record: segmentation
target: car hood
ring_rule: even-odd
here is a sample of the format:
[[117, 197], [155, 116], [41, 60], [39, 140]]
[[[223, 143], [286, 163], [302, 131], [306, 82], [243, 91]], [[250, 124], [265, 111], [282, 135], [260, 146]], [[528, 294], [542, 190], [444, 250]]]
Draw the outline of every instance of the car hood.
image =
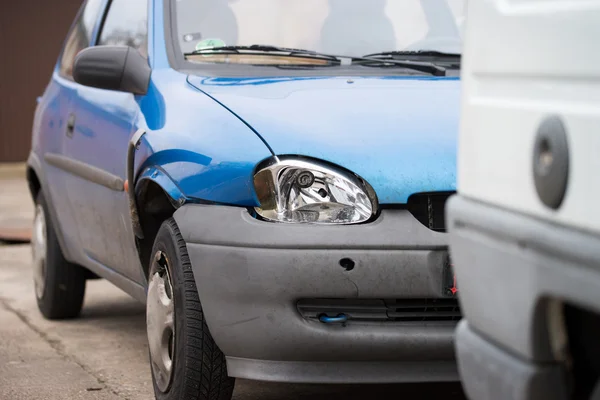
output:
[[234, 113], [260, 135], [275, 155], [291, 154], [308, 156], [328, 161], [353, 171], [372, 185], [381, 204], [405, 203], [411, 194], [420, 192], [453, 191], [456, 187], [456, 158], [459, 112], [459, 82], [458, 78], [410, 77], [379, 77], [347, 78], [335, 77], [213, 78], [189, 76], [188, 82], [213, 98]]

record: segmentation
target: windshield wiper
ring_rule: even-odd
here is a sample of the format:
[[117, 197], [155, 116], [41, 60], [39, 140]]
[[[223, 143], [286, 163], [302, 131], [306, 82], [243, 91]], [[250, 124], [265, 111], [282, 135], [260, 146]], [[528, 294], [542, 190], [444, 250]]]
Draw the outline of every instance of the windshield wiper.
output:
[[429, 50], [423, 50], [421, 51], [389, 51], [370, 54], [363, 56], [366, 57], [370, 57], [393, 56], [400, 56], [419, 57], [423, 56], [428, 57], [451, 58], [461, 58], [461, 53], [449, 53], [437, 51]]
[[446, 69], [443, 67], [430, 62], [424, 61], [398, 60], [391, 58], [380, 58], [368, 56], [363, 57], [352, 57], [352, 64], [376, 66], [396, 66], [431, 74], [435, 76], [446, 76]]
[[432, 63], [439, 66], [443, 65], [447, 67], [460, 67], [461, 61], [461, 54], [457, 53], [449, 53], [425, 50], [426, 51], [390, 51], [370, 54], [363, 56], [365, 57], [388, 61], [389, 60], [415, 61]]
[[358, 57], [327, 54], [310, 50], [298, 49], [266, 45], [255, 44], [243, 46], [242, 45], [213, 47], [205, 49], [196, 50], [190, 53], [184, 53], [185, 56], [193, 55], [224, 54], [242, 54], [248, 51], [250, 54], [265, 55], [272, 53], [284, 53], [288, 56], [311, 57], [323, 59], [331, 61], [335, 65], [356, 65], [379, 66], [397, 66], [431, 74], [435, 76], [445, 76], [446, 69], [431, 62], [402, 60], [397, 60], [390, 58], [383, 59], [375, 57]]
[[321, 58], [340, 63], [341, 61], [338, 57], [331, 55], [310, 50], [298, 49], [266, 45], [255, 44], [253, 45], [237, 45], [213, 47], [205, 49], [196, 50], [190, 53], [186, 53], [183, 55], [213, 54], [226, 53], [240, 54], [246, 51], [261, 53], [272, 53], [270, 52], [285, 53], [289, 56], [307, 56]]

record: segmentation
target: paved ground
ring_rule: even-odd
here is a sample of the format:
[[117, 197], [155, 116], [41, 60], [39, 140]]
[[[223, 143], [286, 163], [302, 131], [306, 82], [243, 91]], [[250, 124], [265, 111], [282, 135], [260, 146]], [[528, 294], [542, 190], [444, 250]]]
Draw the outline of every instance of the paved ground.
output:
[[24, 183], [25, 173], [25, 167], [23, 163], [15, 164], [6, 164], [0, 163], [0, 240], [23, 241], [29, 241], [31, 234], [31, 222], [33, 215], [33, 210], [29, 196], [27, 187]]
[[[31, 262], [29, 245], [4, 245], [0, 244], [0, 400], [73, 399], [153, 399], [149, 368], [147, 361], [148, 346], [146, 341], [144, 307], [104, 280], [89, 281], [82, 317], [76, 320], [53, 322], [43, 320], [36, 307], [31, 276]], [[340, 400], [367, 399], [465, 399], [459, 384], [377, 385], [302, 385], [270, 384], [238, 380], [234, 394], [235, 400], [316, 399]], [[31, 212], [24, 181], [10, 178], [10, 184], [0, 175], [0, 221], [23, 219], [30, 218]]]

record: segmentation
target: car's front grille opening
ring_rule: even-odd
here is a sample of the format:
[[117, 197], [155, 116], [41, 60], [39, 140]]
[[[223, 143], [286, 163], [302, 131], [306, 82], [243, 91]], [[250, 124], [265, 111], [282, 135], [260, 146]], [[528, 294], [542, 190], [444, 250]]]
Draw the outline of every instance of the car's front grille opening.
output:
[[351, 321], [384, 322], [423, 322], [442, 321], [455, 322], [461, 319], [461, 314], [457, 298], [423, 298], [421, 299], [303, 299], [298, 301], [297, 306], [300, 313], [303, 317], [312, 320], [319, 320], [320, 316], [324, 315], [332, 317], [343, 314]]
[[386, 301], [388, 309], [388, 317], [396, 321], [457, 321], [462, 318], [457, 298], [449, 298], [447, 299], [406, 299]]
[[456, 192], [432, 192], [430, 193], [417, 193], [410, 196], [407, 202], [407, 209], [417, 220], [430, 229], [439, 232], [446, 232], [445, 219], [445, 204], [449, 197]]

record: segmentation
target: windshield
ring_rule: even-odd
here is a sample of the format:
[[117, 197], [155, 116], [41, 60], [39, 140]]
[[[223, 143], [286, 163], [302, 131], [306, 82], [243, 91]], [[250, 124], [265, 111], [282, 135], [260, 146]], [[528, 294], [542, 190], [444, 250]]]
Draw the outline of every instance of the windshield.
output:
[[[176, 5], [177, 26], [180, 49], [184, 54], [223, 46], [248, 46], [257, 44], [308, 50], [323, 53], [354, 57], [383, 52], [398, 51], [435, 51], [447, 53], [461, 53], [461, 36], [466, 0], [174, 0]], [[219, 60], [213, 55], [188, 57], [190, 61], [202, 62], [255, 63], [252, 58], [261, 58], [260, 63], [269, 58], [269, 63], [285, 63], [285, 57], [278, 56], [274, 57], [262, 53], [254, 56], [240, 55]]]

